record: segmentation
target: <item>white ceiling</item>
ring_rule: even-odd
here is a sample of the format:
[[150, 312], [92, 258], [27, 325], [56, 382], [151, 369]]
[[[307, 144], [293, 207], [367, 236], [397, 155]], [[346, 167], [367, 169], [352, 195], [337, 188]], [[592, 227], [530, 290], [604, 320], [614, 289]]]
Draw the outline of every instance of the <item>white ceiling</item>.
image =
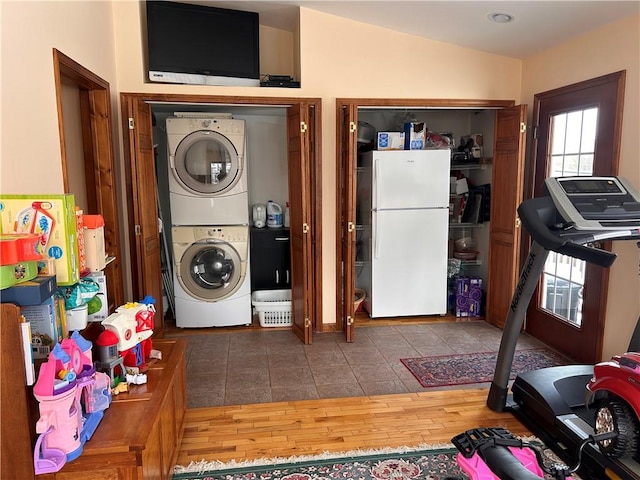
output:
[[[346, 18], [444, 42], [491, 53], [522, 59], [595, 29], [628, 16], [640, 14], [640, 0], [615, 0], [595, 1], [583, 0], [559, 1], [554, 0], [520, 1], [439, 1], [435, 0], [391, 1], [273, 0], [235, 1], [182, 1], [205, 4], [241, 10], [257, 11], [260, 15], [260, 23], [280, 29], [291, 30], [297, 19], [297, 6], [303, 7]], [[498, 24], [488, 21], [487, 15], [496, 12], [507, 13], [516, 17], [512, 23]]]

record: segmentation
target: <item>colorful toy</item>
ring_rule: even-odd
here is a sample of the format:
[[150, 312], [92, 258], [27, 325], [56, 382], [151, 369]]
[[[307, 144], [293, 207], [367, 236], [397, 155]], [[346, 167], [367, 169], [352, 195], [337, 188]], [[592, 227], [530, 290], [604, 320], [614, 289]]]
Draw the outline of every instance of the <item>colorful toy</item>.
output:
[[580, 444], [576, 453], [577, 460], [574, 466], [569, 466], [559, 463], [548, 465], [545, 461], [540, 448], [530, 443], [513, 436], [507, 429], [496, 427], [494, 428], [479, 428], [468, 430], [452, 438], [452, 442], [459, 451], [456, 460], [462, 471], [472, 480], [498, 480], [507, 479], [530, 480], [546, 478], [557, 480], [570, 480], [574, 472], [579, 470], [582, 460], [582, 453], [585, 445], [611, 440], [617, 435], [611, 432], [599, 435], [593, 435], [587, 438]]
[[98, 371], [103, 372], [111, 378], [110, 383], [111, 387], [115, 387], [121, 382], [125, 381], [126, 377], [126, 371], [123, 357], [118, 354], [118, 338], [114, 332], [110, 330], [104, 330], [98, 337], [96, 341], [97, 349], [96, 353], [97, 359], [94, 365]]
[[600, 452], [611, 458], [621, 458], [632, 457], [640, 451], [640, 353], [633, 353], [629, 352], [621, 355], [616, 355], [609, 361], [599, 363], [594, 366], [594, 374], [587, 387], [589, 394], [586, 405], [596, 405], [595, 418], [595, 429], [596, 434], [611, 432], [617, 433], [617, 437], [599, 443]]
[[121, 382], [116, 386], [111, 389], [112, 394], [115, 395], [119, 395], [120, 393], [127, 392], [128, 390], [128, 384], [124, 382]]
[[40, 417], [36, 424], [36, 431], [39, 435], [34, 451], [35, 474], [56, 472], [68, 461], [74, 460], [81, 455], [85, 442], [91, 438], [103, 416], [103, 412], [109, 405], [111, 400], [108, 387], [108, 377], [95, 371], [90, 359], [84, 351], [90, 342], [77, 337], [66, 339], [55, 345], [46, 362], [41, 365], [38, 378], [33, 389], [34, 395], [39, 403]]
[[151, 338], [153, 331], [155, 312], [154, 299], [148, 296], [141, 303], [131, 302], [117, 308], [115, 313], [107, 317], [102, 323], [106, 330], [113, 332], [118, 339], [117, 350], [124, 359], [124, 365], [135, 367], [143, 366], [150, 355], [152, 347]]
[[[110, 377], [104, 373], [96, 371], [92, 366], [77, 378], [78, 385], [82, 392], [82, 401], [83, 411], [89, 414], [99, 414], [99, 418], [93, 418], [94, 423], [97, 427], [97, 420], [102, 419], [102, 412], [111, 404], [110, 383]], [[87, 427], [86, 419], [89, 415], [85, 415], [85, 427]]]
[[[39, 376], [34, 389], [34, 395], [39, 403], [40, 417], [36, 424], [36, 433], [43, 434], [42, 442], [36, 442], [42, 449], [40, 453], [34, 451], [36, 473], [44, 473], [37, 470], [39, 466], [43, 466], [45, 462], [40, 463], [40, 459], [47, 459], [44, 455], [53, 452], [55, 458], [49, 468], [57, 467], [61, 468], [66, 462], [74, 460], [82, 453], [83, 447], [81, 440], [82, 421], [80, 413], [81, 409], [75, 381], [67, 382], [61, 387], [54, 391], [52, 378], [55, 378], [55, 366], [57, 361], [51, 353], [49, 360], [41, 366]], [[63, 463], [56, 452], [62, 452], [65, 458]], [[40, 381], [41, 377], [44, 381]]]
[[127, 373], [126, 377], [127, 381], [128, 384], [141, 385], [147, 383], [147, 375], [143, 373]]

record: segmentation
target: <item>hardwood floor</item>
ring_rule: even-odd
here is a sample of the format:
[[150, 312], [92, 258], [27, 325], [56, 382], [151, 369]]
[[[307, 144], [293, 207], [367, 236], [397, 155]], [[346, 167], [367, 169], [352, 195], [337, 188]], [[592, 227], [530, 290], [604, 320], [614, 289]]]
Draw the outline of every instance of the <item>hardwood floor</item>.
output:
[[[387, 395], [320, 399], [187, 409], [184, 434], [176, 463], [185, 466], [194, 461], [240, 461], [265, 457], [307, 455], [363, 449], [449, 443], [452, 437], [470, 428], [496, 426], [505, 427], [515, 434], [524, 436], [532, 434], [511, 414], [493, 412], [485, 405], [488, 389], [484, 388], [448, 390]], [[371, 320], [365, 315], [359, 315], [356, 320], [359, 327], [371, 328], [384, 325], [397, 325], [399, 321]], [[452, 323], [461, 321], [453, 317], [430, 317], [410, 320], [402, 323]], [[187, 333], [175, 328], [165, 329], [165, 334], [180, 336]], [[202, 333], [223, 333], [225, 329], [202, 329]]]
[[509, 413], [495, 413], [485, 406], [488, 389], [464, 389], [391, 395], [283, 402], [191, 409], [187, 411], [185, 430], [176, 463], [186, 466], [192, 461], [213, 461], [245, 460], [266, 457], [317, 454], [327, 451], [334, 452], [362, 449], [441, 443], [448, 443], [453, 436], [470, 428], [496, 426], [506, 427], [515, 435], [530, 435], [529, 431]]

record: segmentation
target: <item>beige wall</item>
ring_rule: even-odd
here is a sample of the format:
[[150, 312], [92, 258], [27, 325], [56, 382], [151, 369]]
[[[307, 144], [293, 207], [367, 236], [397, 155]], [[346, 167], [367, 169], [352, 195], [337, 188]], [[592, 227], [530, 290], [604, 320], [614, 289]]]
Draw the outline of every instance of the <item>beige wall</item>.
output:
[[56, 48], [110, 83], [113, 97], [115, 98], [115, 62], [112, 6], [111, 2], [100, 2], [0, 1], [1, 69], [1, 91], [2, 107], [0, 189], [3, 193], [63, 193], [63, 182], [57, 113], [54, 84], [52, 48]]
[[[640, 17], [632, 17], [605, 27], [525, 60], [523, 64], [522, 101], [532, 107], [534, 94], [622, 70], [626, 70], [626, 80], [619, 174], [628, 178], [636, 186], [640, 185], [640, 30]], [[614, 242], [614, 250], [619, 257], [611, 268], [607, 306], [603, 358], [626, 350], [636, 321], [640, 313], [640, 277], [638, 269], [639, 254], [634, 242]]]
[[[2, 107], [0, 191], [8, 193], [59, 192], [63, 190], [51, 50], [55, 47], [110, 83], [114, 102], [120, 92], [180, 93], [213, 95], [290, 96], [321, 97], [323, 101], [323, 227], [324, 323], [335, 322], [335, 224], [335, 97], [364, 97], [504, 99], [531, 104], [534, 93], [617, 70], [627, 68], [627, 83], [622, 152], [621, 173], [640, 183], [638, 168], [638, 59], [638, 18], [628, 20], [522, 62], [394, 32], [302, 8], [300, 14], [300, 45], [300, 66], [294, 54], [294, 70], [301, 72], [302, 88], [285, 90], [236, 87], [166, 85], [146, 83], [141, 3], [132, 1], [96, 2], [18, 2], [0, 1], [2, 53]], [[619, 349], [615, 336], [627, 338], [628, 318], [639, 315], [637, 256], [633, 247], [617, 247], [621, 257], [612, 270], [609, 321], [621, 328], [608, 330], [605, 341], [606, 353]], [[113, 110], [116, 123], [115, 142], [119, 171], [123, 169], [119, 109], [114, 103]]]

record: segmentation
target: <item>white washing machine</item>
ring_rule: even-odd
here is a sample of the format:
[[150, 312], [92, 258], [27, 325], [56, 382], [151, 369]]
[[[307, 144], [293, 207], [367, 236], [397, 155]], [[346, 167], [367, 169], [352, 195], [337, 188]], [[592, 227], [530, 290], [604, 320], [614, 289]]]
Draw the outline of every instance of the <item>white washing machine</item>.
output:
[[174, 286], [176, 326], [184, 328], [195, 327], [216, 327], [242, 325], [250, 325], [252, 321], [249, 257], [249, 226], [178, 226], [172, 228], [173, 251], [175, 264], [174, 275]]
[[167, 117], [166, 126], [168, 151], [170, 208], [173, 225], [228, 225], [249, 223], [249, 213], [245, 151], [246, 147], [245, 121], [231, 118], [230, 114], [181, 113], [176, 112], [174, 117]]

